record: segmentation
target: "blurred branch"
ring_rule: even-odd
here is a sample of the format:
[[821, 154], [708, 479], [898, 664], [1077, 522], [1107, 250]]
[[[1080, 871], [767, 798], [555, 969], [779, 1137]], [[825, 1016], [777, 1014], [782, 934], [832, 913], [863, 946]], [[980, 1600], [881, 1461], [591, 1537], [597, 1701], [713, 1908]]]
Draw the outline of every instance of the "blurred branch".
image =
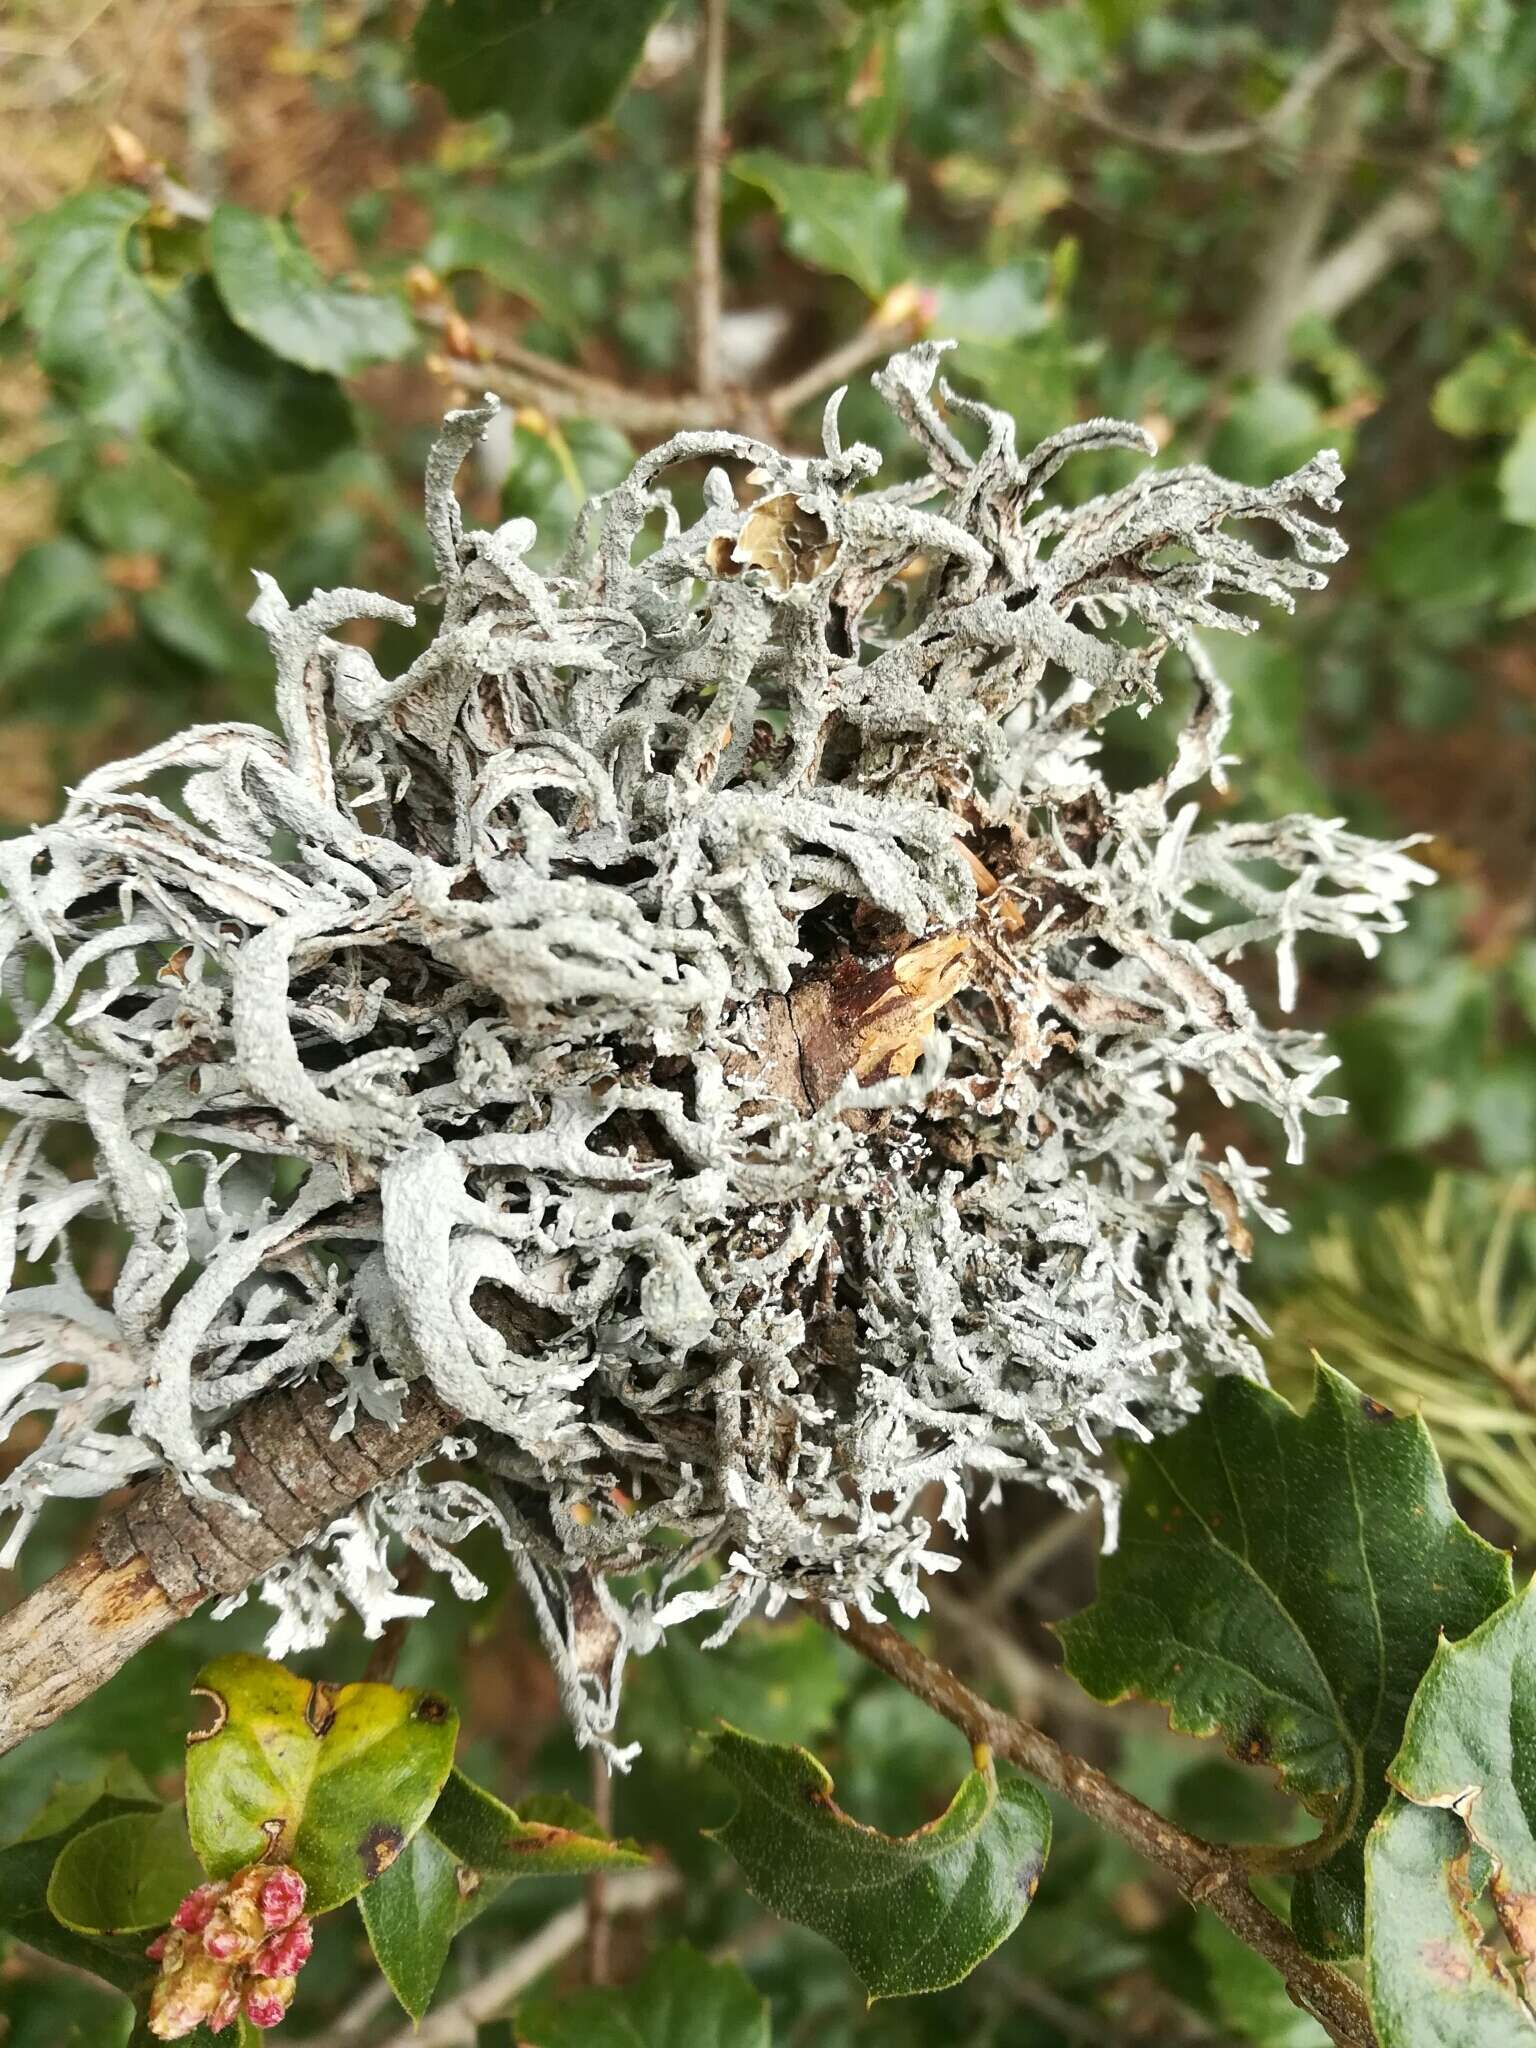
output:
[[714, 394], [720, 386], [721, 245], [721, 172], [724, 149], [724, 86], [727, 14], [727, 0], [702, 0], [703, 38], [695, 148], [692, 301], [693, 382], [700, 393]]
[[1313, 56], [1300, 66], [1286, 89], [1264, 114], [1250, 120], [1199, 131], [1170, 125], [1148, 126], [1119, 116], [1099, 95], [1087, 88], [1055, 93], [1042, 85], [1037, 73], [1011, 46], [994, 42], [987, 48], [1003, 69], [1026, 81], [1035, 95], [1055, 104], [1107, 135], [1159, 153], [1198, 156], [1234, 154], [1280, 137], [1305, 114], [1325, 86], [1365, 47], [1365, 31], [1353, 6], [1341, 6], [1328, 37]]
[[1355, 230], [1335, 245], [1313, 269], [1291, 321], [1310, 314], [1330, 321], [1372, 287], [1406, 251], [1433, 232], [1442, 217], [1437, 197], [1427, 185], [1414, 183], [1399, 188], [1387, 196]]
[[[587, 1932], [588, 1910], [585, 1904], [575, 1904], [556, 1915], [485, 1977], [437, 2009], [419, 2025], [408, 2025], [389, 2037], [382, 2048], [466, 2048], [474, 2042], [478, 2026], [499, 2016], [525, 1990], [580, 1947]], [[661, 1905], [681, 1889], [681, 1879], [670, 1869], [653, 1868], [617, 1873], [609, 1880], [608, 1907], [615, 1914], [646, 1912]], [[319, 2048], [336, 2048], [350, 2036], [335, 2032], [330, 2043], [322, 2041]]]
[[[586, 1881], [585, 1959], [588, 1984], [600, 1987], [610, 1982], [611, 1916], [610, 1876], [598, 1869]], [[600, 1750], [594, 1747], [589, 1751], [591, 1808], [599, 1829], [604, 1835], [611, 1835], [613, 1824], [613, 1787], [610, 1766]]]
[[1305, 1953], [1289, 1927], [1254, 1895], [1249, 1885], [1247, 1852], [1208, 1843], [1176, 1826], [1034, 1725], [999, 1710], [966, 1687], [952, 1672], [890, 1626], [869, 1623], [853, 1612], [840, 1630], [825, 1610], [817, 1610], [825, 1625], [866, 1659], [956, 1726], [971, 1742], [1018, 1766], [1169, 1874], [1192, 1903], [1207, 1905], [1236, 1936], [1280, 1972], [1293, 2003], [1316, 2018], [1338, 2048], [1377, 2048], [1377, 2037], [1360, 1991], [1346, 1976]]

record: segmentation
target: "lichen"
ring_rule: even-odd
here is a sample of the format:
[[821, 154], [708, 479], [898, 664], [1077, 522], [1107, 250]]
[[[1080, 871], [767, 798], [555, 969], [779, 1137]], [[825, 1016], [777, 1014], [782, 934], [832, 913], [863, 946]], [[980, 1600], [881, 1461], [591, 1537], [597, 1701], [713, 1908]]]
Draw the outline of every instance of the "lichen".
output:
[[[493, 406], [451, 414], [427, 469], [436, 633], [393, 679], [340, 626], [415, 614], [366, 591], [321, 592], [293, 607], [267, 577], [251, 614], [271, 643], [279, 732], [209, 724], [85, 778], [57, 823], [0, 846], [6, 995], [17, 1023], [0, 1176], [0, 1278], [21, 1258], [55, 1277], [8, 1292], [0, 1341], [0, 1427], [30, 1444], [0, 1488], [15, 1548], [50, 1495], [98, 1495], [152, 1468], [217, 1488], [229, 1415], [271, 1386], [331, 1374], [342, 1431], [359, 1407], [388, 1417], [418, 1374], [465, 1420], [470, 1477], [387, 1487], [267, 1582], [285, 1648], [315, 1640], [348, 1595], [373, 1627], [401, 1606], [387, 1558], [393, 1534], [442, 1565], [456, 1529], [493, 1519], [516, 1555], [582, 1737], [608, 1745], [623, 1659], [684, 1614], [718, 1611], [721, 1632], [790, 1596], [917, 1612], [939, 1517], [955, 1531], [1009, 1479], [1115, 1506], [1102, 1443], [1176, 1427], [1205, 1373], [1259, 1372], [1240, 1275], [1254, 1219], [1281, 1228], [1256, 1165], [1201, 1141], [1201, 1099], [1255, 1104], [1281, 1121], [1293, 1159], [1332, 1062], [1316, 1035], [1272, 1025], [1227, 963], [1272, 944], [1288, 1009], [1300, 933], [1347, 935], [1371, 952], [1425, 872], [1403, 852], [1310, 817], [1252, 824], [1201, 809], [1199, 785], [1222, 791], [1229, 699], [1197, 633], [1253, 628], [1233, 599], [1290, 604], [1343, 550], [1329, 526], [1341, 470], [1329, 452], [1262, 490], [1173, 467], [1076, 506], [1044, 502], [1047, 485], [1076, 451], [1153, 448], [1137, 427], [1091, 420], [1018, 457], [1010, 420], [934, 384], [936, 346], [899, 355], [875, 381], [929, 464], [920, 481], [876, 490], [874, 451], [841, 444], [834, 398], [815, 460], [729, 433], [679, 434], [585, 511], [556, 574], [534, 572], [529, 521], [466, 533], [453, 485]], [[1192, 707], [1160, 779], [1120, 790], [1101, 772], [1099, 728], [1118, 708], [1152, 703], [1170, 650]], [[77, 1278], [78, 1234], [108, 1218], [125, 1246], [108, 1308]], [[685, 524], [661, 479], [705, 464], [700, 514]], [[72, 1178], [51, 1134], [83, 1125], [90, 1165]], [[652, 1590], [622, 1603], [608, 1581], [646, 1565]]]

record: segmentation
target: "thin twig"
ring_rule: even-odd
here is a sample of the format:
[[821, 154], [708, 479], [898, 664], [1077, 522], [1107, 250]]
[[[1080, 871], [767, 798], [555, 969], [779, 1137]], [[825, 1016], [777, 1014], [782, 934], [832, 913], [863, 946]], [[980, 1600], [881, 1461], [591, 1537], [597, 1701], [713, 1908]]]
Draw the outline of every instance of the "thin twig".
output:
[[[610, 1982], [611, 1917], [608, 1874], [598, 1869], [587, 1880], [585, 1954], [587, 1979], [591, 1985], [600, 1987]], [[613, 1787], [611, 1771], [602, 1753], [595, 1747], [591, 1751], [590, 1789], [592, 1811], [602, 1834], [611, 1834], [613, 1821]]]
[[1242, 1853], [1193, 1837], [1139, 1801], [1099, 1770], [1063, 1748], [1041, 1729], [989, 1705], [928, 1654], [890, 1627], [872, 1624], [851, 1613], [842, 1631], [823, 1610], [819, 1617], [864, 1657], [959, 1728], [971, 1742], [1020, 1767], [1168, 1873], [1193, 1903], [1205, 1903], [1239, 1939], [1278, 1970], [1294, 2003], [1317, 2019], [1339, 2048], [1377, 2048], [1377, 2038], [1363, 1997], [1348, 1977], [1304, 1953], [1288, 1925], [1252, 1894]]
[[[457, 2048], [474, 2041], [478, 2026], [501, 2015], [523, 1991], [581, 1947], [587, 1926], [586, 1904], [575, 1904], [556, 1915], [485, 1977], [437, 2009], [418, 2027], [403, 2027], [383, 2044], [383, 2048]], [[671, 1869], [651, 1868], [617, 1873], [610, 1881], [608, 1908], [614, 1914], [641, 1913], [658, 1907], [680, 1890], [681, 1880]], [[322, 2042], [319, 2048], [332, 2048], [332, 2044]]]
[[703, 33], [695, 146], [692, 290], [692, 364], [695, 389], [704, 394], [716, 394], [720, 386], [721, 246], [721, 171], [725, 145], [724, 106], [727, 0], [702, 0]]

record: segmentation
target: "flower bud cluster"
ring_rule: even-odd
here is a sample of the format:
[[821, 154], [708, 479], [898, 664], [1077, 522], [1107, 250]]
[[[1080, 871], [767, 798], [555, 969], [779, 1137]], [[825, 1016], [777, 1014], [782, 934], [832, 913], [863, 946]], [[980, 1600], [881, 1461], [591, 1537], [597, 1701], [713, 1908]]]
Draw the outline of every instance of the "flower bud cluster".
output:
[[291, 1867], [252, 1864], [225, 1881], [201, 1884], [183, 1898], [169, 1927], [145, 1951], [161, 1968], [150, 2002], [149, 2031], [157, 2040], [182, 2040], [202, 2026], [218, 2034], [242, 2016], [259, 2030], [278, 2026], [292, 2002], [298, 1973], [313, 1949], [312, 1924], [304, 1914], [305, 1883]]

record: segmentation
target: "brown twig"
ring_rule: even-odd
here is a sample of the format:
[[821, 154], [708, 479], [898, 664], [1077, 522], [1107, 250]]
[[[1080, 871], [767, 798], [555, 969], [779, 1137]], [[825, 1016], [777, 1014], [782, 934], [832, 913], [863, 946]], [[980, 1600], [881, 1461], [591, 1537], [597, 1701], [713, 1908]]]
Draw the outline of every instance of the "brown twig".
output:
[[403, 1471], [450, 1433], [458, 1420], [420, 1381], [410, 1389], [397, 1431], [364, 1415], [347, 1436], [334, 1440], [327, 1386], [317, 1382], [255, 1400], [230, 1426], [234, 1463], [218, 1477], [223, 1490], [209, 1497], [185, 1495], [172, 1474], [136, 1486], [126, 1504], [104, 1519], [90, 1548], [0, 1619], [0, 1754], [99, 1689], [136, 1651], [211, 1598], [238, 1593], [385, 1479]]
[[720, 388], [721, 244], [721, 171], [725, 145], [724, 106], [727, 0], [702, 0], [702, 43], [695, 145], [692, 287], [692, 369], [695, 388], [702, 394], [715, 395]]
[[[1012, 1762], [1168, 1873], [1192, 1902], [1207, 1905], [1238, 1938], [1280, 1972], [1292, 2001], [1318, 2021], [1338, 2048], [1377, 2048], [1377, 2039], [1367, 2007], [1357, 1987], [1340, 1972], [1306, 1954], [1287, 1925], [1252, 1893], [1242, 1853], [1203, 1841], [1165, 1819], [1084, 1760], [1065, 1750], [1043, 1731], [988, 1704], [945, 1667], [891, 1627], [872, 1624], [851, 1613], [841, 1635], [857, 1652], [957, 1727], [974, 1746], [985, 1743], [996, 1756]], [[825, 1625], [837, 1630], [829, 1614], [821, 1613]]]
[[[592, 1986], [601, 1987], [610, 1982], [611, 1930], [609, 1879], [607, 1874], [599, 1869], [588, 1878], [586, 1888], [585, 1964], [587, 1980]], [[590, 1753], [590, 1790], [592, 1811], [602, 1834], [611, 1834], [613, 1822], [613, 1790], [612, 1775], [606, 1759], [595, 1747]]]

